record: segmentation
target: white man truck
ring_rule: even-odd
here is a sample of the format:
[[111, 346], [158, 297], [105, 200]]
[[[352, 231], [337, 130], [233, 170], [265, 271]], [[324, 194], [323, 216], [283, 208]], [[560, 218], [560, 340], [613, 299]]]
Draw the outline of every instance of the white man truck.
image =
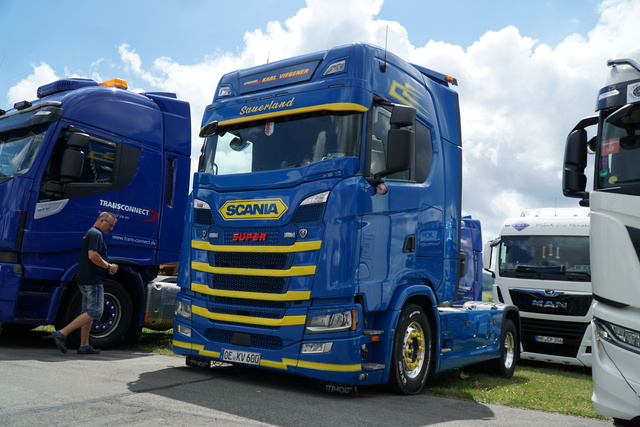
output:
[[[596, 412], [621, 420], [640, 422], [640, 149], [640, 52], [639, 48], [630, 54], [609, 61], [610, 75], [598, 95], [595, 115], [581, 120], [570, 133], [567, 139], [563, 171], [563, 191], [565, 196], [581, 198], [581, 205], [591, 207], [590, 247], [592, 264], [593, 310], [593, 363], [592, 370], [594, 390], [592, 398]], [[595, 153], [594, 170], [592, 174], [594, 188], [590, 193], [585, 191], [587, 178], [585, 172], [588, 151]], [[596, 125], [596, 136], [589, 140], [585, 128]]]
[[589, 212], [587, 208], [569, 209], [549, 209], [524, 210], [521, 216], [505, 219], [499, 237], [487, 244], [485, 265], [495, 278], [493, 289], [493, 301], [515, 305], [519, 308], [521, 316], [521, 358], [530, 360], [591, 367], [591, 339], [592, 297], [589, 250]]

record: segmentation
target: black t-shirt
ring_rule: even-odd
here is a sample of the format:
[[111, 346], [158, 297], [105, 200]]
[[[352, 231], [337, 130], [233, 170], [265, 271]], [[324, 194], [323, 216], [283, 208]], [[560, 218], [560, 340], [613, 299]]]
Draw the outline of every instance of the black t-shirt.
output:
[[104, 241], [102, 232], [93, 225], [83, 237], [77, 273], [77, 281], [79, 285], [89, 285], [102, 284], [107, 272], [107, 269], [100, 267], [92, 262], [89, 258], [88, 251], [93, 250], [97, 251], [105, 261], [109, 262], [106, 245]]

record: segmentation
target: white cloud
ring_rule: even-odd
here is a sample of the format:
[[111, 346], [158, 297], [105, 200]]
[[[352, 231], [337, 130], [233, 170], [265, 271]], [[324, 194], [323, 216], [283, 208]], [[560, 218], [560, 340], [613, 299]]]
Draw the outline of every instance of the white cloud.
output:
[[[375, 19], [383, 4], [383, 0], [307, 0], [307, 5], [283, 22], [269, 22], [264, 30], [258, 29], [245, 33], [244, 46], [236, 52], [216, 52], [191, 65], [181, 64], [165, 56], [146, 65], [134, 47], [124, 44], [118, 48], [125, 69], [149, 87], [145, 89], [175, 92], [191, 104], [193, 127], [193, 155], [195, 164], [201, 142], [197, 135], [203, 110], [211, 101], [217, 82], [223, 73], [355, 41], [364, 41], [387, 46], [389, 50], [408, 60], [456, 77], [461, 85], [455, 89], [460, 93], [464, 153], [463, 212], [482, 220], [485, 240], [494, 237], [505, 217], [519, 214], [522, 209], [548, 207], [577, 206], [577, 200], [564, 198], [561, 191], [561, 168], [565, 137], [578, 120], [593, 112], [597, 93], [607, 73], [606, 60], [637, 44], [637, 24], [640, 20], [640, 2], [632, 0], [604, 0], [600, 7], [600, 19], [588, 35], [571, 34], [555, 46], [540, 43], [511, 26], [486, 33], [470, 46], [460, 46], [430, 40], [423, 47], [411, 44], [411, 33], [399, 23]], [[34, 68], [34, 73], [10, 90], [9, 97], [13, 100], [32, 99], [36, 86], [57, 79], [55, 73], [46, 63]], [[92, 68], [92, 76], [99, 76], [96, 68]]]
[[12, 105], [17, 102], [25, 100], [30, 100], [34, 99], [37, 91], [37, 88], [43, 85], [59, 79], [54, 70], [47, 63], [41, 63], [41, 64], [33, 67], [33, 73], [25, 78], [9, 89], [7, 96], [8, 105]]
[[429, 42], [423, 47], [410, 47], [406, 59], [458, 77], [461, 106], [464, 154], [463, 207], [465, 212], [482, 220], [485, 240], [494, 237], [505, 217], [519, 214], [523, 209], [562, 206], [577, 206], [577, 200], [564, 198], [561, 191], [561, 170], [566, 136], [579, 119], [593, 113], [597, 94], [607, 72], [606, 60], [637, 43], [636, 24], [640, 18], [640, 1], [607, 0], [601, 5], [601, 19], [585, 38], [573, 33], [556, 46], [549, 46], [522, 35], [514, 26], [488, 32], [467, 49], [442, 43]]

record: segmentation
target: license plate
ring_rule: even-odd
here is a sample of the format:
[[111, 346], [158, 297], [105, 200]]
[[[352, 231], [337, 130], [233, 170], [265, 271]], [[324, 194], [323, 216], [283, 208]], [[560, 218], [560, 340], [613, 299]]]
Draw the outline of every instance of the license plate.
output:
[[231, 363], [238, 363], [254, 365], [260, 365], [261, 354], [257, 353], [241, 351], [233, 350], [222, 350], [223, 355], [222, 360]]
[[555, 344], [563, 344], [563, 338], [558, 337], [540, 336], [536, 336], [535, 339], [536, 342], [546, 343]]

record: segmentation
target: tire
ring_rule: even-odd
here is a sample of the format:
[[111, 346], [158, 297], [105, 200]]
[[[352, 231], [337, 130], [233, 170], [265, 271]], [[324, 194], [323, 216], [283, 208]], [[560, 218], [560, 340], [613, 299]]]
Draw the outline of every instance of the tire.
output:
[[519, 342], [517, 338], [517, 334], [514, 322], [509, 319], [505, 319], [501, 335], [501, 343], [500, 341], [501, 354], [499, 358], [489, 361], [488, 364], [489, 371], [494, 375], [506, 378], [510, 378], [513, 376], [516, 366]]
[[[104, 312], [100, 319], [95, 319], [91, 328], [90, 343], [97, 348], [105, 349], [115, 347], [121, 342], [131, 325], [133, 304], [130, 296], [121, 284], [112, 280], [106, 279], [104, 283]], [[65, 307], [61, 307], [61, 316], [56, 325], [57, 330], [62, 328], [80, 314], [82, 297], [80, 290], [77, 287]], [[72, 346], [77, 346], [80, 340], [79, 329], [70, 334], [67, 338], [67, 342]]]
[[392, 391], [403, 394], [418, 394], [425, 385], [431, 367], [432, 355], [432, 335], [429, 320], [422, 308], [414, 304], [407, 304], [402, 310], [396, 328], [391, 359], [391, 367], [388, 385]]

